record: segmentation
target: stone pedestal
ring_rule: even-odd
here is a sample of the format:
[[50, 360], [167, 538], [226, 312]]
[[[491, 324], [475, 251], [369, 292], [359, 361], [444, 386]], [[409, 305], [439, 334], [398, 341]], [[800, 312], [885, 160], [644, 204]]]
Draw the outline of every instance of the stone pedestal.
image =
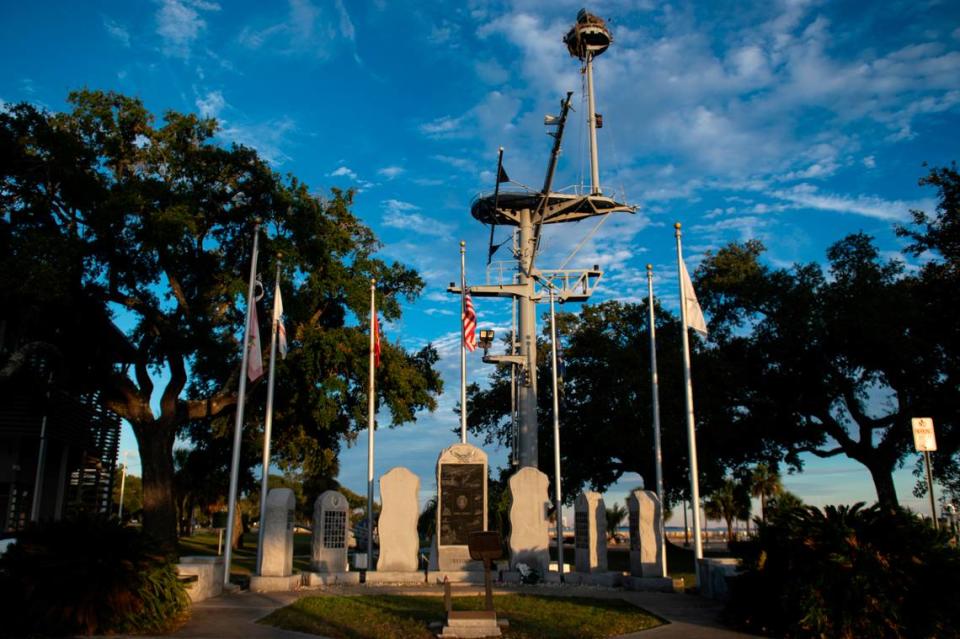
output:
[[341, 573], [348, 571], [347, 554], [347, 544], [349, 523], [349, 508], [347, 500], [342, 494], [336, 491], [325, 491], [316, 500], [314, 505], [311, 567], [313, 571], [324, 573]]
[[378, 526], [380, 543], [380, 550], [377, 571], [392, 572], [418, 571], [419, 540], [417, 525], [419, 510], [419, 501], [418, 497], [420, 481], [416, 474], [403, 467], [395, 467], [380, 477], [380, 493], [382, 505]]
[[487, 481], [488, 465], [487, 456], [480, 448], [467, 444], [455, 444], [441, 452], [437, 464], [438, 505], [437, 509], [438, 567], [440, 571], [482, 570], [482, 564], [470, 559], [468, 545], [469, 533], [487, 530]]
[[546, 575], [549, 565], [549, 538], [547, 512], [550, 505], [548, 494], [549, 480], [544, 473], [532, 467], [523, 467], [508, 480], [511, 497], [511, 505], [509, 513], [511, 526], [509, 541], [511, 570], [516, 570], [517, 564], [522, 563], [538, 571], [541, 577]]
[[631, 575], [638, 577], [663, 577], [662, 570], [663, 551], [662, 536], [662, 507], [655, 492], [637, 489], [631, 492], [627, 500], [629, 514], [630, 560]]
[[260, 575], [266, 577], [287, 577], [292, 575], [295, 498], [293, 491], [288, 488], [275, 488], [268, 491], [266, 506], [265, 521], [260, 524], [264, 526], [263, 537], [262, 561]]
[[604, 503], [601, 494], [591, 491], [585, 491], [578, 496], [575, 502], [575, 566], [577, 572], [586, 573], [607, 570], [606, 534], [606, 515]]

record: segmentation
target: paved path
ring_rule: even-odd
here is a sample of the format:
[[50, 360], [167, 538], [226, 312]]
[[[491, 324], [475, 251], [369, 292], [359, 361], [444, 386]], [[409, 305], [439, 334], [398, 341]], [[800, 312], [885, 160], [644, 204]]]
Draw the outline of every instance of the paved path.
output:
[[[316, 635], [283, 630], [255, 623], [257, 619], [304, 596], [344, 596], [368, 594], [394, 594], [441, 595], [441, 590], [435, 586], [422, 587], [355, 586], [282, 593], [257, 593], [243, 592], [210, 599], [193, 606], [191, 619], [177, 632], [169, 636], [185, 639], [317, 639]], [[621, 636], [616, 639], [729, 639], [752, 636], [726, 629], [716, 621], [721, 607], [717, 603], [692, 595], [682, 594], [633, 592], [592, 587], [527, 586], [496, 588], [494, 593], [501, 594], [520, 592], [534, 594], [624, 599], [668, 621], [668, 623], [653, 629]], [[481, 586], [455, 586], [454, 595], [478, 594], [483, 590]]]

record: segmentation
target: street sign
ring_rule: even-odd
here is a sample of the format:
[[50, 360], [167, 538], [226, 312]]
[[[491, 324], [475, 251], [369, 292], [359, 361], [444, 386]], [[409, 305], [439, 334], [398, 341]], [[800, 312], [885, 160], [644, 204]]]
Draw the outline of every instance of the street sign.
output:
[[923, 452], [936, 451], [937, 449], [933, 422], [932, 418], [923, 417], [921, 418], [912, 418], [912, 424], [915, 447], [917, 452]]

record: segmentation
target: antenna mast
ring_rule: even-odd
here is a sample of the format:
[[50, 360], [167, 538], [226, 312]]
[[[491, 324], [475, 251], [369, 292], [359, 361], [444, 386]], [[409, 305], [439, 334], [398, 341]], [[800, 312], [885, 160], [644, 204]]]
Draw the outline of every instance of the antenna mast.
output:
[[[611, 44], [612, 37], [603, 20], [581, 10], [574, 25], [564, 38], [569, 52], [586, 63], [589, 106], [588, 121], [591, 133], [591, 154], [592, 188], [590, 194], [553, 192], [552, 185], [560, 149], [563, 122], [570, 107], [570, 93], [562, 103], [562, 116], [546, 116], [545, 125], [558, 127], [542, 193], [501, 191], [478, 197], [471, 206], [471, 216], [486, 224], [512, 225], [518, 228], [519, 242], [516, 248], [517, 272], [514, 282], [471, 286], [469, 290], [473, 297], [509, 297], [515, 301], [518, 309], [518, 354], [512, 346], [506, 355], [484, 355], [483, 362], [511, 365], [518, 381], [517, 398], [518, 437], [515, 452], [521, 466], [538, 467], [537, 370], [536, 303], [544, 299], [543, 287], [551, 287], [558, 302], [587, 300], [603, 275], [598, 266], [588, 269], [557, 269], [541, 271], [535, 267], [541, 225], [563, 223], [616, 212], [635, 212], [636, 208], [603, 195], [600, 190], [596, 131], [601, 125], [600, 116], [595, 111], [591, 61]], [[460, 286], [450, 285], [448, 292], [460, 294]]]

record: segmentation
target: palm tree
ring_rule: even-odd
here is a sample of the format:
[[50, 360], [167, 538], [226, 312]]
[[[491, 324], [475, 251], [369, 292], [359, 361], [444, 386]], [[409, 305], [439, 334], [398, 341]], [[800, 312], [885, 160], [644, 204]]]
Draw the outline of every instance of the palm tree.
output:
[[606, 530], [608, 538], [618, 541], [619, 537], [618, 528], [628, 513], [626, 509], [623, 505], [616, 503], [611, 507], [606, 509]]
[[779, 474], [776, 470], [764, 463], [761, 463], [756, 466], [750, 476], [750, 489], [752, 496], [761, 498], [761, 521], [765, 522], [766, 501], [768, 497], [772, 497], [781, 493], [783, 489]]
[[733, 522], [737, 519], [743, 519], [749, 517], [750, 511], [750, 502], [748, 490], [743, 484], [727, 477], [718, 489], [713, 492], [705, 504], [705, 508], [707, 516], [714, 519], [725, 519], [727, 526], [727, 541], [733, 541]]

